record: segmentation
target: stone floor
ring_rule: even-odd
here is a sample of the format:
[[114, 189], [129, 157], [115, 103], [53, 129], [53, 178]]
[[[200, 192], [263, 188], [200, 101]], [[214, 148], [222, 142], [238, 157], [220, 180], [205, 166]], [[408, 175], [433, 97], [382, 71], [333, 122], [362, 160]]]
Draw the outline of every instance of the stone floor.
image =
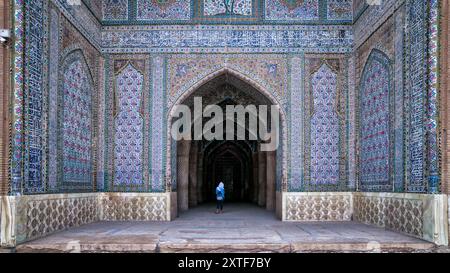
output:
[[196, 252], [372, 252], [387, 251], [394, 252], [431, 251], [435, 249], [433, 244], [398, 233], [354, 222], [318, 222], [304, 223], [282, 222], [276, 219], [273, 213], [248, 204], [231, 204], [226, 207], [224, 214], [215, 215], [213, 205], [197, 207], [182, 214], [174, 222], [99, 222], [63, 231], [16, 247], [16, 252]]

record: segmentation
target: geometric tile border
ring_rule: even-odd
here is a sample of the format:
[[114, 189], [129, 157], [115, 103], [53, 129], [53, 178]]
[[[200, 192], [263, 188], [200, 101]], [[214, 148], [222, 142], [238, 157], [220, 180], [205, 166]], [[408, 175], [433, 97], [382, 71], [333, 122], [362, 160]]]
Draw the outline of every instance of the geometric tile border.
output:
[[350, 26], [335, 25], [329, 26], [300, 26], [296, 25], [280, 26], [234, 26], [230, 25], [212, 26], [195, 25], [191, 26], [161, 26], [147, 25], [129, 27], [123, 26], [102, 28], [101, 37], [101, 47], [103, 53], [128, 53], [222, 53], [299, 53], [303, 52], [310, 53], [348, 53], [352, 51], [353, 39], [353, 32]]

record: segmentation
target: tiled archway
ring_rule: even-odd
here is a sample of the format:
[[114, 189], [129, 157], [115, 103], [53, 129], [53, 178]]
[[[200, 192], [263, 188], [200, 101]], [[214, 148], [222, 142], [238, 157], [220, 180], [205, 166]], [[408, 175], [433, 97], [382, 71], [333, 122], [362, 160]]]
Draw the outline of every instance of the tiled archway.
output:
[[[282, 159], [281, 170], [282, 175], [281, 180], [281, 187], [282, 191], [286, 191], [287, 187], [287, 138], [288, 134], [287, 129], [287, 121], [286, 114], [277, 99], [262, 85], [253, 79], [238, 71], [227, 67], [223, 67], [215, 72], [210, 74], [194, 84], [179, 96], [174, 104], [170, 109], [168, 113], [167, 131], [167, 140], [171, 139], [171, 135], [170, 135], [172, 120], [174, 116], [176, 107], [175, 107], [183, 102], [197, 90], [197, 89], [211, 80], [223, 74], [229, 74], [245, 82], [261, 93], [263, 95], [274, 105], [279, 109], [281, 123], [280, 126], [280, 147], [282, 151]], [[166, 150], [167, 163], [166, 168], [166, 178], [167, 190], [171, 189], [170, 185], [172, 182], [172, 151], [173, 147], [170, 141], [168, 140]]]

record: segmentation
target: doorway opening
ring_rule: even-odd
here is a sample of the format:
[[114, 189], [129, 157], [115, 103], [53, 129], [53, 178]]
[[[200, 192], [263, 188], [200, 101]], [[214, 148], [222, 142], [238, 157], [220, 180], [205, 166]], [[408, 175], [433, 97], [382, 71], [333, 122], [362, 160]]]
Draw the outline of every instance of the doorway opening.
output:
[[[202, 204], [215, 201], [215, 190], [220, 181], [225, 184], [225, 202], [252, 203], [268, 210], [275, 211], [276, 203], [277, 179], [280, 184], [282, 179], [279, 170], [282, 164], [278, 159], [281, 152], [280, 145], [276, 151], [263, 151], [262, 146], [266, 143], [257, 136], [250, 137], [251, 132], [248, 128], [249, 119], [247, 114], [245, 128], [245, 140], [239, 139], [236, 135], [233, 141], [225, 136], [225, 129], [223, 140], [182, 140], [178, 141], [172, 140], [171, 153], [173, 158], [172, 165], [172, 181], [173, 190], [177, 192], [177, 209], [181, 212]], [[219, 105], [223, 110], [224, 118], [226, 122], [225, 111], [227, 106], [241, 106], [245, 107], [252, 105], [258, 107], [263, 105], [268, 107], [269, 112], [272, 101], [251, 85], [230, 73], [223, 73], [210, 80], [198, 88], [181, 101], [180, 104], [188, 106], [194, 113], [194, 98], [201, 97], [203, 109], [209, 105]], [[203, 118], [203, 124], [207, 123], [210, 118]], [[243, 125], [235, 122], [235, 128]]]

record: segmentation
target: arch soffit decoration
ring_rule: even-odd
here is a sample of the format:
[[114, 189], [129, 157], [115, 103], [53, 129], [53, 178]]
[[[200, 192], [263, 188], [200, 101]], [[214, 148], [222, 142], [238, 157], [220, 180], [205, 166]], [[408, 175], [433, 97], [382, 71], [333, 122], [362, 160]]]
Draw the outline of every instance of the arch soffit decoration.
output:
[[97, 83], [94, 76], [95, 74], [93, 73], [94, 69], [91, 65], [86, 56], [85, 51], [83, 47], [80, 43], [75, 43], [63, 49], [60, 55], [59, 63], [63, 69], [60, 70], [64, 70], [66, 64], [68, 59], [73, 56], [77, 56], [74, 54], [80, 54], [83, 65], [87, 70], [89, 77], [88, 77], [91, 83], [93, 88], [96, 87]]
[[[71, 64], [71, 60], [75, 60], [78, 57], [79, 60], [81, 60], [82, 65], [85, 69], [88, 75], [88, 79], [93, 89], [95, 89], [95, 83], [91, 67], [90, 67], [85, 55], [82, 47], [78, 44], [74, 44], [64, 49], [61, 55], [60, 62], [62, 68], [60, 71], [59, 82], [62, 83], [62, 81], [66, 67]], [[63, 86], [59, 86], [57, 87], [61, 87]]]
[[272, 104], [280, 108], [279, 110], [282, 114], [282, 116], [286, 116], [285, 111], [282, 106], [284, 105], [282, 101], [266, 88], [264, 87], [264, 83], [256, 79], [249, 77], [245, 71], [240, 71], [233, 67], [233, 68], [225, 66], [211, 73], [210, 73], [199, 79], [193, 84], [176, 93], [176, 98], [173, 99], [173, 103], [169, 105], [169, 116], [173, 116], [173, 110], [174, 106], [182, 103], [198, 89], [202, 87], [202, 86], [215, 78], [225, 74], [229, 74], [244, 82], [248, 84], [259, 92], [263, 94]]
[[364, 64], [363, 68], [360, 72], [359, 77], [359, 82], [357, 86], [360, 87], [363, 81], [364, 76], [368, 66], [374, 58], [379, 57], [377, 58], [386, 60], [389, 65], [389, 71], [391, 75], [392, 73], [391, 68], [393, 64], [394, 56], [388, 52], [390, 51], [385, 48], [385, 47], [379, 44], [375, 44], [370, 50], [370, 53], [365, 56], [363, 60], [363, 64]]
[[286, 125], [287, 119], [286, 120], [287, 115], [278, 99], [275, 98], [263, 85], [242, 73], [231, 68], [227, 67], [223, 67], [215, 72], [209, 74], [182, 92], [180, 96], [176, 99], [174, 104], [169, 108], [168, 115], [168, 120], [167, 124], [168, 128], [168, 137], [170, 137], [170, 127], [171, 121], [175, 113], [176, 106], [181, 104], [193, 94], [202, 86], [207, 83], [211, 80], [221, 75], [229, 73], [244, 82], [248, 84], [256, 90], [265, 96], [278, 110], [280, 114], [282, 128], [281, 129], [282, 139], [284, 144], [286, 142], [284, 137], [288, 134], [288, 129]]
[[386, 68], [389, 74], [388, 82], [389, 86], [390, 93], [392, 93], [392, 62], [388, 55], [382, 51], [376, 48], [373, 48], [367, 58], [363, 69], [361, 73], [359, 86], [360, 92], [365, 83], [365, 79], [366, 73], [370, 65], [375, 61], [377, 61]]

